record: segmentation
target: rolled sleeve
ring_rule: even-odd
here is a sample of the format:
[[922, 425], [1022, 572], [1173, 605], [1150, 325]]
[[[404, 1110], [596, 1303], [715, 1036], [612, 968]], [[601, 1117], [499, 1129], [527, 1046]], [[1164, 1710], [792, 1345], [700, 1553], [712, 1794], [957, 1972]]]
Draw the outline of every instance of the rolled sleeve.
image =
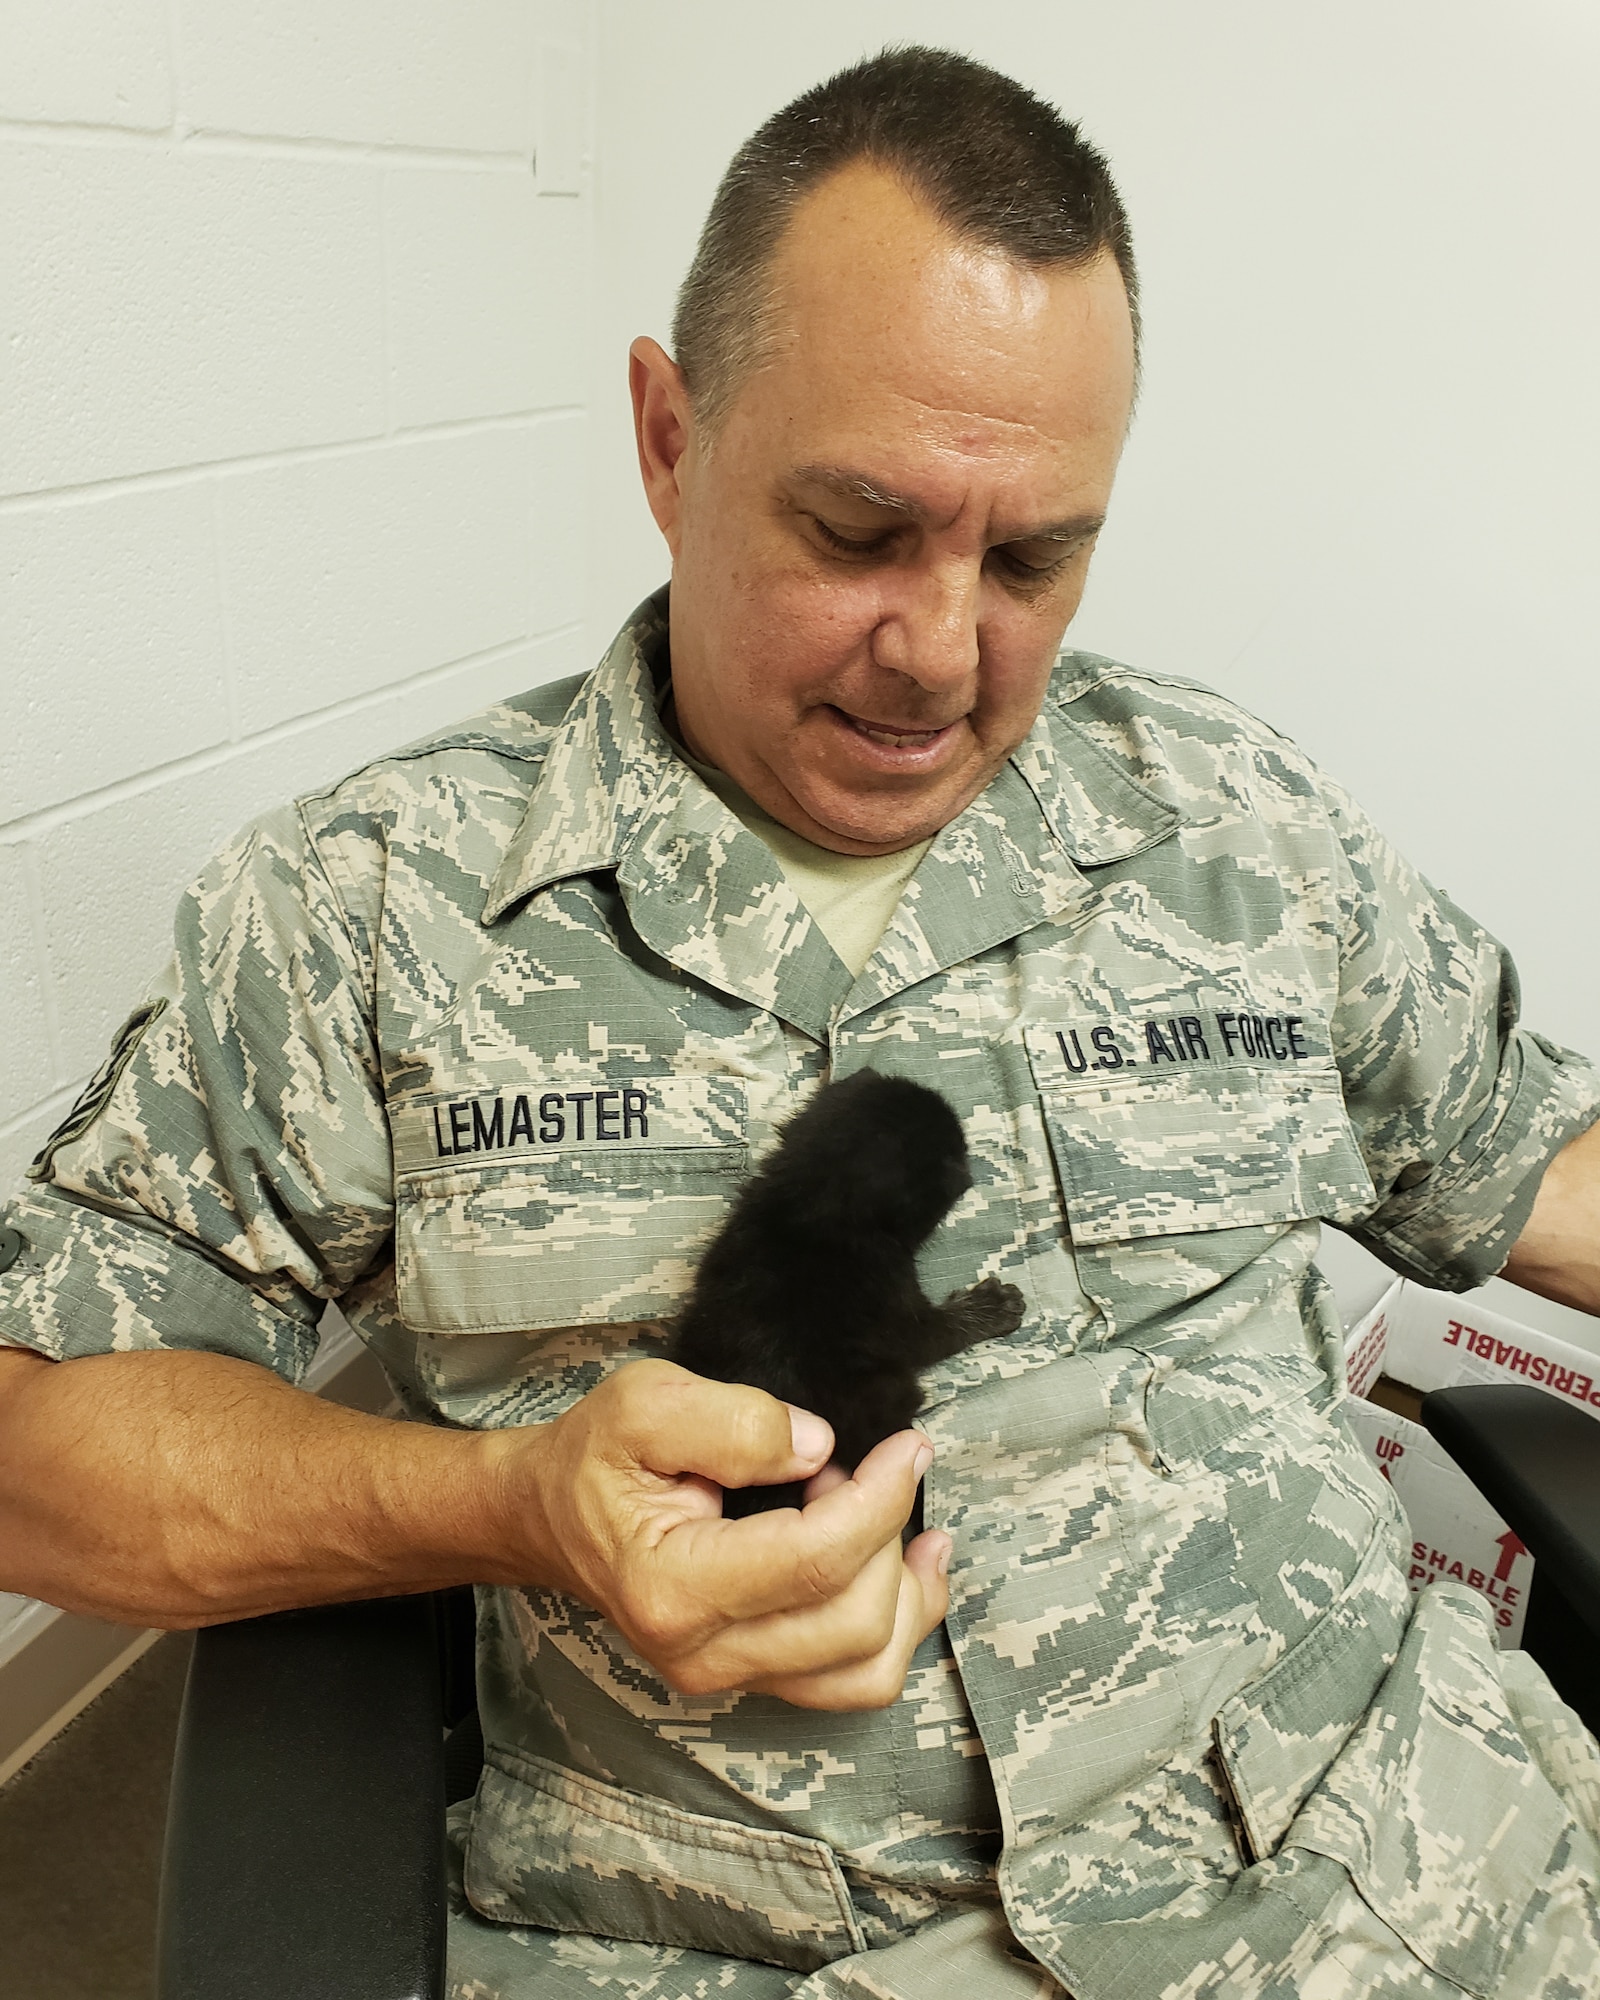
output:
[[1329, 785], [1326, 797], [1344, 854], [1346, 916], [1334, 1041], [1346, 1102], [1380, 1202], [1350, 1232], [1403, 1274], [1440, 1290], [1467, 1291], [1500, 1270], [1527, 1221], [1544, 1169], [1559, 1150], [1600, 1115], [1600, 1075], [1590, 1061], [1516, 1025], [1521, 998], [1515, 968], [1501, 945], [1405, 862], [1343, 794]]
[[47, 1186], [20, 1196], [8, 1207], [8, 1222], [23, 1238], [22, 1254], [0, 1285], [0, 1343], [33, 1347], [56, 1361], [99, 1353], [189, 1349], [227, 1354], [262, 1364], [298, 1384], [316, 1351], [321, 1302], [294, 1290], [278, 1304], [195, 1246], [146, 1219], [89, 1209]]
[[298, 1381], [315, 1351], [322, 1307], [392, 1254], [392, 1161], [372, 1022], [371, 973], [300, 817], [291, 808], [253, 825], [213, 862], [179, 906], [174, 960], [121, 1033], [107, 1062], [42, 1152], [6, 1219], [23, 1239], [22, 1255], [0, 1279], [0, 1343], [29, 1346], [57, 1358], [153, 1348], [192, 1348], [240, 1356]]
[[1398, 1192], [1355, 1232], [1400, 1273], [1439, 1290], [1465, 1291], [1499, 1272], [1528, 1220], [1544, 1170], [1556, 1153], [1600, 1116], [1600, 1072], [1584, 1058], [1526, 1030], [1516, 1030], [1507, 1040], [1489, 1105], [1481, 1119], [1412, 1190]]

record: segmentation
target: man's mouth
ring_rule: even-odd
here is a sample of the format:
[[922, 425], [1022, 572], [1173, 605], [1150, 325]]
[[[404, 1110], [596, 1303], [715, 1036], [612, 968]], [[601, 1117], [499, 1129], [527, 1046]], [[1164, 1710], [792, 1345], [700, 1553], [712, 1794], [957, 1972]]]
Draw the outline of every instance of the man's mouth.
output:
[[909, 727], [892, 722], [869, 721], [841, 710], [835, 710], [854, 731], [874, 742], [895, 748], [918, 749], [930, 746], [954, 726], [952, 722], [935, 728]]

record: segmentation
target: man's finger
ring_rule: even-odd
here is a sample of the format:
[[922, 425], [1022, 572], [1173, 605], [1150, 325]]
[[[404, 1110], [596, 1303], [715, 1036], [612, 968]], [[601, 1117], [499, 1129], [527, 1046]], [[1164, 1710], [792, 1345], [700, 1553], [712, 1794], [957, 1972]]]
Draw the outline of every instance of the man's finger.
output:
[[878, 1549], [844, 1590], [824, 1603], [799, 1610], [785, 1610], [730, 1626], [700, 1648], [695, 1668], [715, 1687], [763, 1685], [775, 1675], [800, 1676], [874, 1659], [892, 1642], [899, 1617], [902, 1553], [897, 1539]]
[[834, 1712], [869, 1710], [889, 1706], [901, 1693], [912, 1658], [923, 1640], [943, 1621], [948, 1609], [947, 1571], [950, 1546], [947, 1536], [932, 1530], [911, 1544], [902, 1563], [894, 1626], [890, 1638], [877, 1655], [853, 1663], [799, 1674], [771, 1674], [743, 1683], [753, 1690], [769, 1693], [798, 1707]]
[[630, 1363], [611, 1378], [614, 1441], [642, 1468], [667, 1479], [695, 1473], [724, 1487], [790, 1483], [806, 1479], [828, 1461], [834, 1442], [830, 1427], [819, 1417], [784, 1403], [757, 1388], [708, 1380], [668, 1362], [651, 1359]]
[[830, 1461], [804, 1483], [803, 1504], [807, 1504], [846, 1482], [851, 1476], [835, 1461]]
[[891, 1546], [898, 1561], [900, 1532], [910, 1514], [918, 1481], [932, 1459], [932, 1448], [918, 1432], [898, 1433], [875, 1448], [854, 1475], [813, 1499], [798, 1513], [787, 1508], [736, 1520], [682, 1522], [663, 1535], [656, 1551], [662, 1579], [684, 1586], [729, 1625], [784, 1612], [803, 1611], [826, 1603], [847, 1590], [872, 1556]]

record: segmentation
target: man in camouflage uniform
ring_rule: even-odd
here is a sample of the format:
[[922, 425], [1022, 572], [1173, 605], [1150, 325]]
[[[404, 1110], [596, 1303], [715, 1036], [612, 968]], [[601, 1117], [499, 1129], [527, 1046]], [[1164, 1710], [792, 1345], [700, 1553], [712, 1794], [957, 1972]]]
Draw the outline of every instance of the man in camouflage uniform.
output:
[[[207, 871], [181, 912], [176, 959], [17, 1202], [0, 1337], [58, 1358], [109, 1427], [152, 1407], [154, 1364], [189, 1364], [150, 1457], [178, 1497], [207, 1494], [230, 1546], [260, 1526], [268, 1551], [159, 1565], [126, 1543], [140, 1585], [74, 1583], [114, 1537], [115, 1473], [63, 1500], [75, 1449], [36, 1363], [0, 1371], [0, 1437], [40, 1490], [17, 1586], [178, 1624], [366, 1590], [479, 1579], [485, 1777], [457, 1821], [453, 1988], [460, 2000], [556, 1995], [1193, 2000], [1600, 1992], [1600, 1755], [1524, 1656], [1498, 1653], [1478, 1599], [1445, 1584], [1408, 1603], [1392, 1495], [1342, 1427], [1340, 1325], [1311, 1257], [1326, 1217], [1423, 1282], [1463, 1288], [1504, 1266], [1592, 1306], [1596, 1073], [1515, 1024], [1515, 979], [1495, 944], [1411, 871], [1295, 748], [1206, 690], [1054, 649], [1077, 598], [1132, 398], [1131, 265], [1105, 198], [1075, 257], [987, 236], [925, 163], [968, 146], [992, 161], [1043, 109], [977, 67], [911, 51], [823, 87], [751, 142], [788, 161], [826, 111], [845, 136], [794, 193], [765, 259], [765, 340], [732, 376], [635, 349], [641, 460], [675, 573], [587, 680], [537, 690], [252, 827]], [[1025, 1323], [931, 1371], [919, 1438], [888, 1440], [851, 1481], [820, 1473], [805, 1511], [722, 1523], [714, 1488], [814, 1470], [828, 1443], [752, 1392], [698, 1383], [654, 1357], [702, 1242], [752, 1161], [818, 1080], [869, 1065], [934, 1084], [963, 1116], [975, 1181], [923, 1258], [934, 1295], [992, 1274], [1022, 1288]], [[426, 1426], [384, 1426], [262, 1385], [302, 1373], [333, 1295]], [[502, 1557], [453, 1534], [487, 1485], [512, 1492]], [[864, 109], [892, 100], [901, 148], [859, 142]], [[187, 1411], [208, 1426], [205, 1473], [182, 1485]], [[924, 1468], [927, 1529], [901, 1556], [897, 1531]], [[339, 1519], [316, 1541], [282, 1466]], [[218, 1459], [214, 1430], [249, 1423], [250, 1464]]]

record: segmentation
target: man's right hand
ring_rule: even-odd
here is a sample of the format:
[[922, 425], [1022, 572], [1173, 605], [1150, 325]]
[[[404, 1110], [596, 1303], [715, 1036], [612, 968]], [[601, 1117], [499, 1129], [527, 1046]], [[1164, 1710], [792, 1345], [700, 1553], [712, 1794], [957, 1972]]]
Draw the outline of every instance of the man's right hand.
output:
[[[850, 1478], [826, 1464], [834, 1441], [825, 1422], [752, 1388], [705, 1380], [666, 1361], [645, 1360], [619, 1369], [551, 1425], [493, 1433], [507, 1541], [490, 1581], [549, 1584], [600, 1610], [673, 1688], [690, 1696], [740, 1689], [770, 1693], [801, 1707], [844, 1711], [886, 1706], [898, 1696], [915, 1649], [946, 1614], [949, 1537], [930, 1530], [902, 1549], [901, 1534], [932, 1447], [910, 1430], [881, 1442]], [[722, 1518], [719, 1488], [809, 1480], [806, 1505], [729, 1521]]]

